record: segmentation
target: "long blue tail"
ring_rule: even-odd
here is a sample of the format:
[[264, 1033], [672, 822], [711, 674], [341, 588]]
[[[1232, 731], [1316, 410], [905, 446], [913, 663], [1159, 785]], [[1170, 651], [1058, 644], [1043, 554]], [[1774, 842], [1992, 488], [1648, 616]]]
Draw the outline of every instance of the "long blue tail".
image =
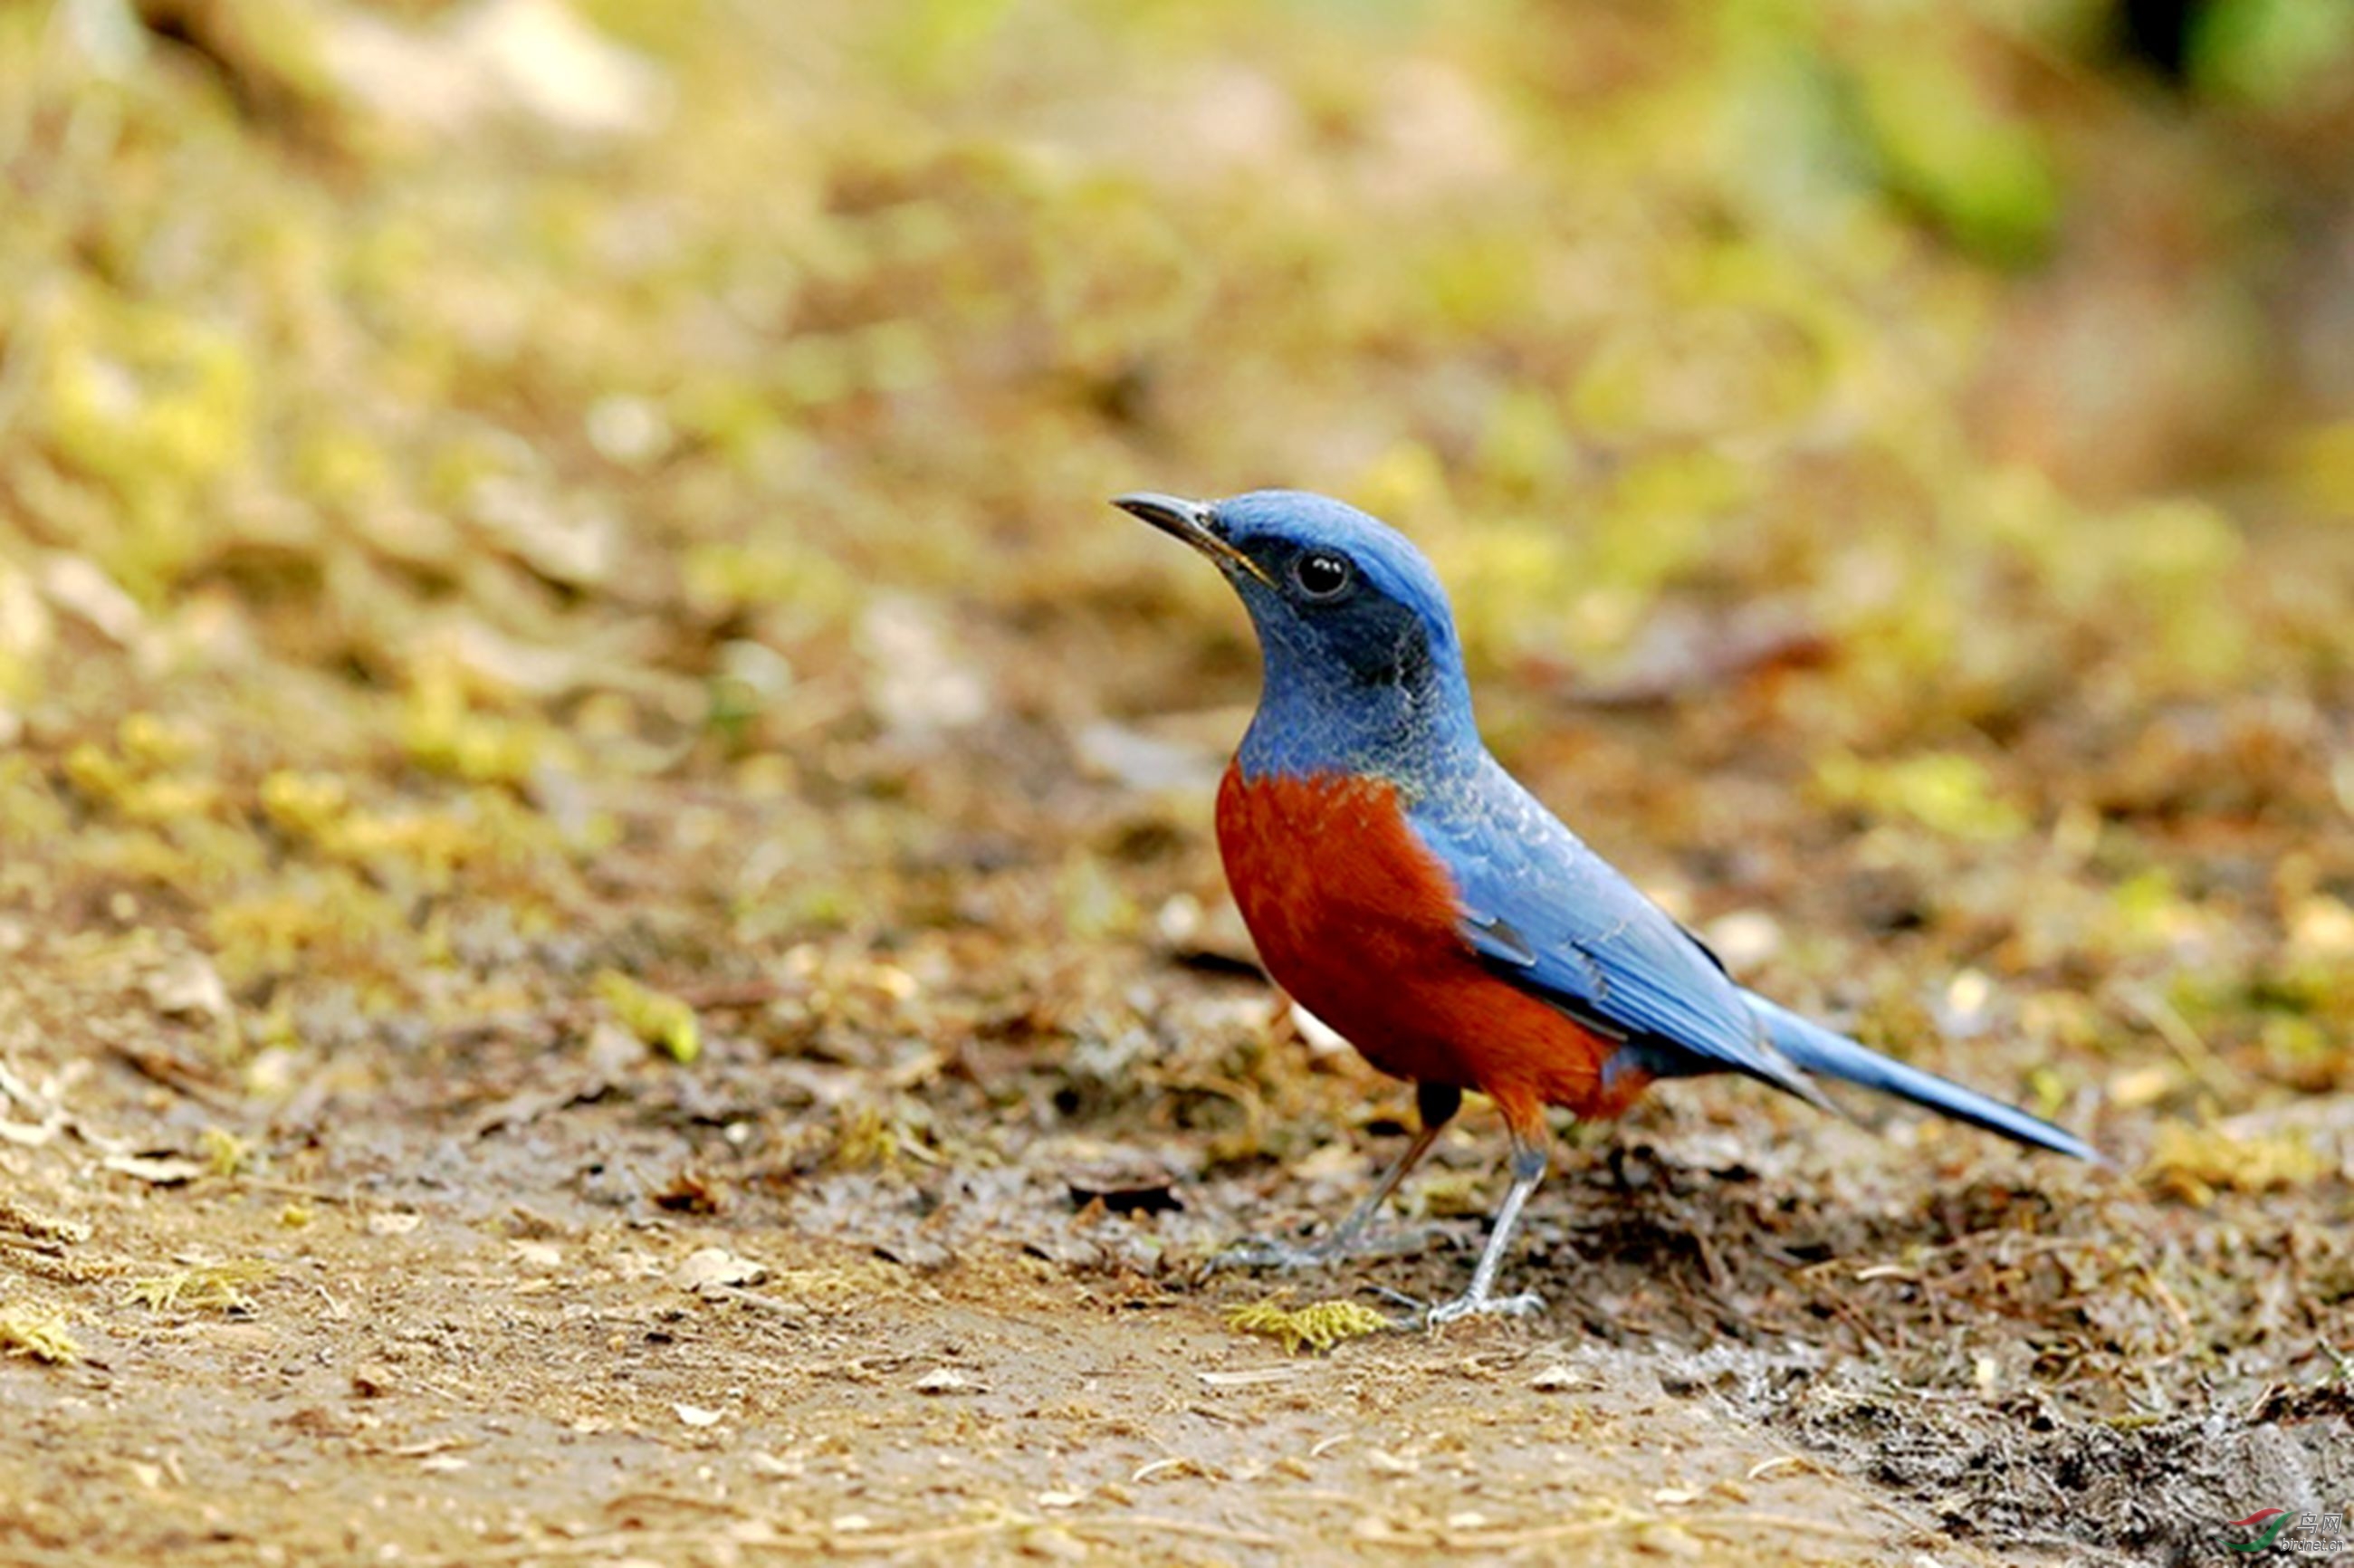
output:
[[1802, 1069], [1886, 1093], [2024, 1144], [2104, 1165], [2110, 1162], [2091, 1145], [2041, 1119], [1943, 1078], [1888, 1058], [1751, 992], [1744, 992], [1749, 1005], [1764, 1023], [1775, 1048]]

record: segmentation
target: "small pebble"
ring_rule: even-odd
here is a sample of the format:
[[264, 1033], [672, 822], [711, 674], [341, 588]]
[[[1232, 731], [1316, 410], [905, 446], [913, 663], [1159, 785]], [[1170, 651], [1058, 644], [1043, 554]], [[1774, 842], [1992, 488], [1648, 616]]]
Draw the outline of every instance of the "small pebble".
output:
[[935, 1369], [917, 1379], [914, 1385], [916, 1392], [928, 1395], [939, 1395], [980, 1391], [974, 1382], [957, 1369], [943, 1366]]

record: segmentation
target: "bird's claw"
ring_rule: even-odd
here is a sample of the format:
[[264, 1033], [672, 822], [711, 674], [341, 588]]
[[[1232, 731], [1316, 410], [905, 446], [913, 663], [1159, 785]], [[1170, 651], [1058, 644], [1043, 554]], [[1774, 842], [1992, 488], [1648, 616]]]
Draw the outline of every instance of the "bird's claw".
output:
[[1425, 1327], [1434, 1328], [1469, 1317], [1480, 1316], [1503, 1316], [1524, 1318], [1541, 1314], [1545, 1308], [1543, 1299], [1533, 1293], [1525, 1292], [1509, 1297], [1499, 1297], [1471, 1294], [1426, 1308], [1420, 1317]]
[[1429, 1306], [1418, 1298], [1387, 1287], [1367, 1284], [1361, 1288], [1405, 1309], [1404, 1315], [1389, 1319], [1389, 1327], [1394, 1332], [1418, 1332], [1426, 1327]]
[[1204, 1266], [1204, 1274], [1232, 1269], [1273, 1269], [1287, 1272], [1326, 1266], [1338, 1260], [1340, 1254], [1322, 1246], [1312, 1245], [1304, 1246], [1269, 1239], [1253, 1239], [1230, 1247], [1209, 1259]]

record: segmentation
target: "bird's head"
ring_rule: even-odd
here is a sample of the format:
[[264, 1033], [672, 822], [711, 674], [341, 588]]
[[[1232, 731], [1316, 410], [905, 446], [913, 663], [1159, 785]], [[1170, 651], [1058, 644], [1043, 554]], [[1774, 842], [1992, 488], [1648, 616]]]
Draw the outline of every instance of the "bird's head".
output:
[[1434, 749], [1475, 743], [1459, 643], [1446, 592], [1426, 557], [1397, 531], [1339, 500], [1296, 491], [1259, 491], [1222, 501], [1198, 502], [1148, 493], [1120, 496], [1114, 504], [1193, 546], [1219, 567], [1251, 614], [1262, 648], [1267, 676], [1260, 714], [1243, 758], [1286, 771], [1349, 766], [1402, 766]]

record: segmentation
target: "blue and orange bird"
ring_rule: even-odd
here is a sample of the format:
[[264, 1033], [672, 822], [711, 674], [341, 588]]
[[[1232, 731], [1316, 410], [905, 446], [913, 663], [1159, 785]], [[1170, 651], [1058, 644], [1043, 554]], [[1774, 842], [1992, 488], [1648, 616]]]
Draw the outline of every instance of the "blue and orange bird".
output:
[[1364, 1202], [1316, 1247], [1280, 1250], [1279, 1261], [1306, 1264], [1343, 1256], [1472, 1090], [1491, 1099], [1510, 1133], [1512, 1179], [1466, 1293], [1428, 1311], [1427, 1321], [1540, 1309], [1534, 1295], [1496, 1296], [1496, 1280], [1520, 1212], [1547, 1169], [1548, 1106], [1590, 1119], [1622, 1114], [1653, 1080], [1734, 1071], [1829, 1109], [1810, 1073], [1882, 1091], [2024, 1144], [2101, 1163], [2087, 1143], [2024, 1112], [1870, 1050], [1742, 988], [1708, 949], [1576, 837], [1493, 759], [1479, 735], [1449, 600], [1428, 562], [1403, 535], [1350, 505], [1312, 493], [1266, 490], [1212, 503], [1137, 493], [1113, 503], [1193, 546], [1219, 567], [1254, 620], [1264, 663], [1261, 702], [1217, 794], [1216, 831], [1227, 879], [1270, 977], [1382, 1071], [1416, 1085], [1421, 1130]]

